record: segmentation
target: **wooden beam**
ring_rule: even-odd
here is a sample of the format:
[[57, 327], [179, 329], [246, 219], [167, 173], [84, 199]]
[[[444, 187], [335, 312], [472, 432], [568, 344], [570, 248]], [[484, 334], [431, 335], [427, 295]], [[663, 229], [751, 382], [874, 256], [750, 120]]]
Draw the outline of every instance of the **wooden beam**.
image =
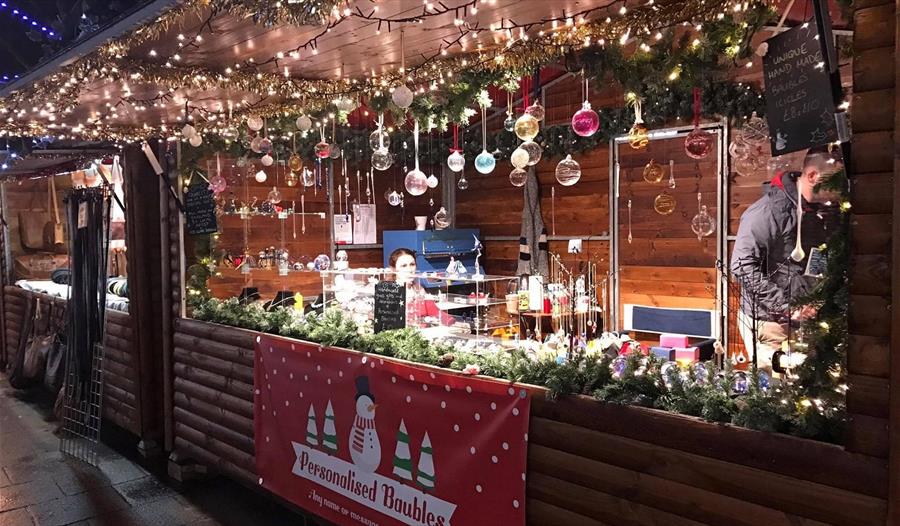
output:
[[[888, 423], [889, 427], [888, 444], [889, 449], [888, 466], [889, 479], [888, 490], [888, 512], [887, 525], [900, 524], [900, 387], [900, 325], [900, 308], [894, 307], [891, 311], [891, 328], [890, 383], [894, 388], [890, 390]], [[900, 283], [900, 267], [897, 263], [900, 259], [900, 183], [897, 177], [900, 172], [900, 139], [895, 132], [893, 138], [893, 170], [894, 176], [893, 189], [892, 238], [892, 283]], [[900, 0], [894, 0], [893, 11], [888, 18], [893, 24], [888, 33], [894, 37], [894, 87], [900, 85], [900, 67], [896, 67], [900, 56], [900, 38], [897, 33], [900, 28]], [[892, 111], [894, 118], [894, 130], [900, 129], [900, 114], [896, 111], [900, 106], [900, 94], [895, 88]], [[900, 306], [900, 287], [893, 287], [891, 291], [891, 304]]]

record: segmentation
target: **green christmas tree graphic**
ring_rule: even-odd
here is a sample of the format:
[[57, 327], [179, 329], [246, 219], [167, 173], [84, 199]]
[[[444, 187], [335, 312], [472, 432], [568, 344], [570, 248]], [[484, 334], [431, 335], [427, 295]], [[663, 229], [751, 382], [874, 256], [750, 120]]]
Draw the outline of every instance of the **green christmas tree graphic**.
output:
[[413, 481], [412, 470], [412, 462], [409, 447], [409, 437], [405, 426], [405, 422], [401, 419], [397, 435], [397, 442], [394, 455], [393, 464], [393, 474], [403, 480]]
[[322, 443], [324, 447], [332, 453], [336, 453], [338, 449], [338, 444], [335, 426], [335, 419], [331, 401], [329, 400], [327, 404], [325, 415], [325, 421], [323, 431], [323, 436]]
[[417, 469], [416, 479], [420, 487], [426, 491], [433, 490], [435, 486], [435, 475], [432, 452], [432, 446], [427, 432], [426, 432], [421, 443], [420, 454]]
[[306, 439], [307, 444], [314, 447], [319, 445], [318, 437], [318, 433], [316, 417], [313, 405], [311, 404], [309, 409]]

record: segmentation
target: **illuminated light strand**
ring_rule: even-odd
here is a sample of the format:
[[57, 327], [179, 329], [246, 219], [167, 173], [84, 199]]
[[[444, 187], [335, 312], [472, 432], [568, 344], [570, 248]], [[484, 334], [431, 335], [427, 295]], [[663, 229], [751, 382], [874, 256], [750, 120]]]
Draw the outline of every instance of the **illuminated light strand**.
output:
[[6, 12], [13, 18], [19, 21], [31, 29], [37, 30], [41, 32], [45, 35], [54, 39], [59, 39], [60, 37], [53, 31], [52, 27], [42, 23], [22, 10], [5, 1], [0, 1], [0, 11]]

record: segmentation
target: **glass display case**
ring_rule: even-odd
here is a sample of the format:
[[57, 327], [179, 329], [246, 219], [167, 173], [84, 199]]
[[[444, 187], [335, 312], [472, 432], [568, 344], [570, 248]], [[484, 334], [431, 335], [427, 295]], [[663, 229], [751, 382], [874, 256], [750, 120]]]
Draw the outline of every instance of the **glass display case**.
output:
[[323, 298], [325, 308], [335, 307], [340, 309], [360, 326], [371, 328], [374, 315], [374, 308], [375, 286], [380, 281], [395, 281], [395, 273], [389, 269], [377, 268], [355, 268], [357, 269], [325, 270], [320, 272], [322, 280]]
[[420, 327], [427, 336], [466, 335], [484, 338], [509, 336], [519, 325], [517, 301], [506, 302], [508, 297], [516, 298], [517, 279], [513, 277], [491, 275], [439, 272], [425, 272], [415, 274], [417, 286], [411, 288], [412, 294], [408, 293], [407, 316], [408, 324]]

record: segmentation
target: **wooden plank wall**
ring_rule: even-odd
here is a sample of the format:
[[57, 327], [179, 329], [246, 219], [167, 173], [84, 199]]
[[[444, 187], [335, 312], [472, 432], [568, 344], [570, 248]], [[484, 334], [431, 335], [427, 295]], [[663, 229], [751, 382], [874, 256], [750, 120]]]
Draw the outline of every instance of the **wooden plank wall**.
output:
[[853, 135], [853, 156], [850, 168], [852, 213], [851, 218], [851, 293], [849, 318], [850, 344], [848, 355], [849, 390], [846, 401], [851, 415], [846, 447], [850, 450], [884, 458], [888, 456], [888, 398], [890, 377], [891, 295], [892, 191], [894, 159], [888, 146], [893, 142], [894, 127], [895, 37], [895, 5], [889, 1], [855, 1], [853, 48], [854, 52], [853, 73], [854, 81], [851, 108]]

